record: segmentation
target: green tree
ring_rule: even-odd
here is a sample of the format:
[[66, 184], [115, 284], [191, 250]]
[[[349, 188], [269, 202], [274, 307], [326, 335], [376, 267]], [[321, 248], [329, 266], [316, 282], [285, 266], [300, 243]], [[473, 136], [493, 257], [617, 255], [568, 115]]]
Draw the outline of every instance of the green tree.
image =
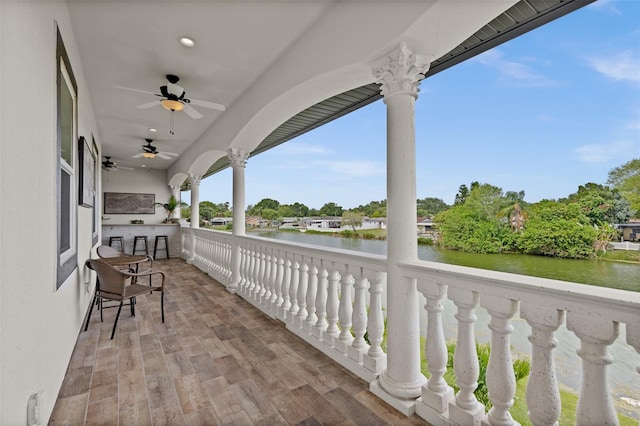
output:
[[319, 210], [319, 214], [323, 216], [335, 216], [337, 217], [342, 216], [343, 212], [343, 208], [334, 203], [335, 202], [329, 202], [331, 203], [327, 203]]
[[264, 209], [268, 209], [277, 210], [281, 204], [277, 201], [269, 198], [264, 198], [255, 205], [253, 206], [249, 206], [247, 210], [247, 214], [255, 216], [261, 216]]
[[270, 223], [274, 221], [280, 217], [278, 211], [274, 209], [268, 208], [266, 208], [262, 210], [261, 215], [262, 218], [269, 221]]
[[450, 206], [448, 205], [440, 198], [427, 197], [423, 199], [417, 199], [417, 204], [418, 216], [431, 216], [448, 209]]
[[469, 191], [468, 187], [464, 184], [460, 186], [458, 192], [455, 197], [454, 205], [460, 205], [464, 204], [469, 193]]
[[578, 191], [561, 200], [562, 202], [569, 203], [573, 202], [579, 204], [586, 216], [590, 218], [591, 224], [599, 226], [605, 224], [626, 223], [632, 216], [631, 206], [629, 201], [624, 197], [620, 193], [617, 189], [607, 186], [594, 183], [588, 183], [579, 186]]
[[636, 217], [640, 216], [640, 158], [635, 158], [620, 166], [616, 167], [609, 171], [607, 183], [611, 185], [620, 192], [621, 195], [628, 200], [630, 204], [631, 214]]
[[590, 220], [583, 212], [581, 206], [577, 203], [565, 203], [550, 201], [545, 201], [531, 206], [531, 210], [527, 225], [518, 242], [518, 246], [524, 253], [566, 258], [587, 258], [595, 256], [594, 245], [596, 241], [597, 231], [591, 224]]
[[216, 205], [209, 201], [203, 201], [199, 203], [199, 212], [200, 216], [202, 219], [209, 220], [216, 216], [217, 210]]
[[362, 226], [364, 215], [363, 213], [353, 210], [349, 211], [344, 211], [342, 215], [342, 226], [350, 226], [355, 233], [357, 227]]

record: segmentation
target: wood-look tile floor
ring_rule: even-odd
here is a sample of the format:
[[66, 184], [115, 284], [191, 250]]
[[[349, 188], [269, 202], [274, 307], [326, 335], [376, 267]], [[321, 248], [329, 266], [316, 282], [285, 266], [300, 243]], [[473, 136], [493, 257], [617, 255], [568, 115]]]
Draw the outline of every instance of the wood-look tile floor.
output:
[[88, 331], [80, 334], [49, 424], [86, 425], [100, 424], [119, 425], [425, 425], [417, 416], [406, 417], [369, 392], [367, 384], [291, 333], [278, 321], [270, 318], [202, 272], [179, 259], [157, 261], [153, 268], [167, 273], [165, 297], [165, 324], [161, 322], [159, 292], [137, 298], [135, 318], [124, 306], [114, 340], [109, 340], [116, 309], [105, 309], [102, 324], [98, 312], [93, 312]]

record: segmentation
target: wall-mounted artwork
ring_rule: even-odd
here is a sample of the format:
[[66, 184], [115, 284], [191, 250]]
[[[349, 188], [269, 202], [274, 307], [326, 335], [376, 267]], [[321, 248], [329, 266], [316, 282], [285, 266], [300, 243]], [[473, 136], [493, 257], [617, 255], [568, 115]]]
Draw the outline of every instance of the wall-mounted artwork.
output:
[[91, 207], [94, 205], [95, 183], [96, 155], [89, 145], [85, 138], [81, 136], [79, 139], [79, 163], [80, 167], [79, 182], [79, 204], [86, 207]]
[[125, 193], [104, 192], [104, 214], [155, 214], [155, 194]]

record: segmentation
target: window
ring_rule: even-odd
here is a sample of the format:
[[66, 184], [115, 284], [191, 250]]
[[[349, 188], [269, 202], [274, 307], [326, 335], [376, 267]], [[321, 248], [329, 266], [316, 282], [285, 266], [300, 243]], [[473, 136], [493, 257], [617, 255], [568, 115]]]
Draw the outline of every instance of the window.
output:
[[58, 162], [56, 181], [57, 185], [57, 250], [58, 254], [57, 275], [57, 289], [61, 285], [77, 266], [77, 204], [76, 199], [77, 195], [75, 169], [75, 163], [77, 140], [77, 87], [59, 30], [58, 29], [56, 54], [57, 70], [57, 140]]

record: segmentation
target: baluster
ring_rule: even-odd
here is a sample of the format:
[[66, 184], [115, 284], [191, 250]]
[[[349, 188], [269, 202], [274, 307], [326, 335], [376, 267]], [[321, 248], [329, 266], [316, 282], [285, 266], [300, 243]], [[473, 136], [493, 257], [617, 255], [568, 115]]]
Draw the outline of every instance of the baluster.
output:
[[306, 302], [308, 314], [305, 319], [305, 330], [309, 333], [311, 333], [313, 327], [316, 323], [318, 319], [316, 312], [316, 303], [318, 279], [318, 269], [313, 259], [312, 258], [309, 267], [309, 279], [306, 297]]
[[267, 312], [271, 312], [274, 313], [274, 301], [276, 297], [275, 286], [275, 280], [277, 272], [277, 264], [276, 249], [272, 248], [269, 251], [269, 255], [268, 270], [269, 270], [267, 282], [268, 281], [267, 292], [264, 297], [264, 303], [267, 308]]
[[328, 273], [324, 265], [324, 261], [320, 259], [319, 261], [317, 280], [318, 278], [317, 287], [317, 293], [315, 301], [316, 305], [315, 312], [317, 316], [317, 320], [314, 326], [312, 333], [315, 337], [321, 340], [323, 333], [327, 328], [328, 324], [326, 319], [327, 315], [326, 304], [327, 306], [327, 281]]
[[424, 283], [422, 293], [426, 299], [427, 322], [425, 348], [425, 355], [431, 376], [422, 390], [422, 402], [440, 413], [448, 413], [449, 404], [453, 401], [453, 390], [446, 382], [443, 377], [447, 369], [448, 353], [442, 322], [442, 314], [443, 308], [441, 301], [447, 290], [447, 286], [430, 281]]
[[267, 248], [265, 253], [265, 257], [264, 278], [263, 276], [264, 284], [264, 292], [261, 297], [259, 302], [267, 308], [267, 312], [269, 309], [269, 300], [271, 296], [272, 289], [271, 288], [271, 280], [272, 258], [272, 249]]
[[267, 260], [267, 256], [265, 247], [259, 246], [259, 250], [260, 267], [258, 275], [259, 290], [256, 292], [255, 299], [259, 304], [266, 293], [267, 278], [266, 280], [267, 275], [266, 270]]
[[613, 357], [607, 353], [607, 346], [614, 342], [618, 336], [618, 323], [586, 314], [567, 312], [567, 328], [575, 333], [581, 342], [581, 346], [576, 352], [582, 360], [582, 383], [576, 411], [576, 423], [580, 425], [617, 425], [618, 421], [612, 398], [606, 367], [613, 362]]
[[384, 354], [381, 345], [384, 333], [384, 319], [382, 307], [382, 301], [383, 283], [385, 278], [385, 274], [381, 272], [373, 272], [369, 278], [370, 284], [369, 292], [370, 294], [370, 306], [367, 326], [367, 330], [370, 346], [368, 353], [368, 357], [377, 358]]
[[347, 347], [352, 343], [353, 339], [350, 328], [351, 328], [352, 310], [353, 312], [351, 289], [355, 281], [352, 274], [348, 271], [350, 266], [346, 265], [345, 272], [342, 276], [341, 283], [341, 288], [339, 306], [339, 312], [340, 332], [339, 339], [336, 343], [336, 349], [343, 353], [347, 353]]
[[254, 256], [255, 262], [253, 272], [253, 278], [254, 284], [251, 295], [250, 294], [251, 299], [256, 300], [257, 296], [261, 289], [262, 284], [261, 279], [260, 270], [261, 272], [262, 259], [262, 255], [260, 246], [256, 243], [254, 246]]
[[283, 320], [285, 320], [287, 316], [286, 314], [290, 308], [289, 290], [291, 278], [291, 268], [292, 264], [288, 253], [285, 252], [283, 261], [284, 271], [283, 269], [284, 277], [281, 288], [283, 301], [281, 305], [280, 311], [281, 313], [279, 317]]
[[241, 264], [240, 268], [241, 274], [240, 281], [238, 287], [238, 291], [242, 294], [246, 294], [246, 289], [248, 285], [248, 279], [249, 259], [246, 242], [240, 242], [240, 250]]
[[531, 368], [526, 393], [526, 398], [529, 418], [534, 425], [557, 425], [561, 410], [561, 404], [553, 357], [553, 350], [557, 345], [557, 340], [553, 337], [554, 333], [564, 321], [564, 312], [556, 309], [538, 305], [534, 305], [523, 302], [519, 314], [533, 328], [528, 340], [532, 343]]
[[[640, 321], [633, 323], [626, 323], [626, 340], [629, 345], [633, 347], [638, 354], [640, 354]], [[637, 373], [640, 373], [640, 364], [636, 368]], [[640, 419], [639, 424], [640, 426]]]
[[308, 313], [306, 306], [306, 297], [309, 279], [308, 274], [309, 270], [308, 263], [304, 256], [301, 256], [300, 268], [299, 270], [300, 276], [298, 286], [297, 296], [298, 304], [298, 310], [295, 321], [297, 326], [301, 328]]
[[455, 396], [455, 400], [449, 405], [449, 411], [450, 419], [456, 424], [477, 424], [484, 415], [484, 407], [477, 400], [473, 393], [478, 385], [479, 366], [476, 349], [474, 330], [474, 323], [476, 319], [474, 311], [478, 303], [478, 293], [462, 289], [449, 287], [448, 296], [453, 301], [457, 308], [456, 318], [458, 322], [458, 331], [456, 347], [454, 358], [454, 372], [456, 376], [456, 382], [460, 390]]
[[491, 425], [513, 425], [513, 420], [508, 410], [513, 406], [516, 384], [510, 348], [510, 334], [514, 331], [509, 321], [517, 311], [519, 305], [517, 301], [484, 294], [481, 299], [481, 304], [489, 313], [491, 317], [489, 324], [491, 332], [491, 346], [490, 357], [486, 373], [486, 382], [490, 399], [493, 405], [488, 413], [487, 418]]
[[253, 273], [255, 265], [254, 247], [253, 243], [247, 243], [247, 259], [248, 263], [247, 274], [247, 284], [245, 288], [245, 298], [249, 299], [255, 285], [254, 281], [254, 277]]
[[274, 312], [275, 314], [282, 304], [284, 300], [282, 292], [282, 287], [284, 272], [284, 261], [282, 253], [278, 249], [277, 256], [275, 260], [276, 266], [276, 274], [274, 283], [274, 287], [275, 291], [272, 297], [272, 299], [274, 306]]
[[339, 302], [338, 291], [338, 284], [340, 279], [340, 275], [338, 271], [332, 267], [328, 274], [327, 304], [326, 312], [327, 310], [327, 326], [326, 333], [323, 334], [323, 339], [328, 345], [333, 346], [335, 345], [335, 341], [340, 332], [340, 331], [337, 325], [338, 319]]
[[363, 268], [359, 268], [360, 272], [354, 283], [354, 298], [352, 319], [354, 339], [352, 343], [352, 347], [359, 349], [364, 348], [368, 349], [367, 344], [364, 338], [364, 334], [366, 333], [367, 317], [365, 294], [368, 282], [364, 274]]
[[291, 280], [289, 288], [289, 297], [291, 305], [289, 309], [287, 319], [292, 322], [297, 313], [299, 308], [297, 298], [297, 293], [299, 281], [299, 273], [300, 265], [297, 260], [297, 256], [292, 256]]

